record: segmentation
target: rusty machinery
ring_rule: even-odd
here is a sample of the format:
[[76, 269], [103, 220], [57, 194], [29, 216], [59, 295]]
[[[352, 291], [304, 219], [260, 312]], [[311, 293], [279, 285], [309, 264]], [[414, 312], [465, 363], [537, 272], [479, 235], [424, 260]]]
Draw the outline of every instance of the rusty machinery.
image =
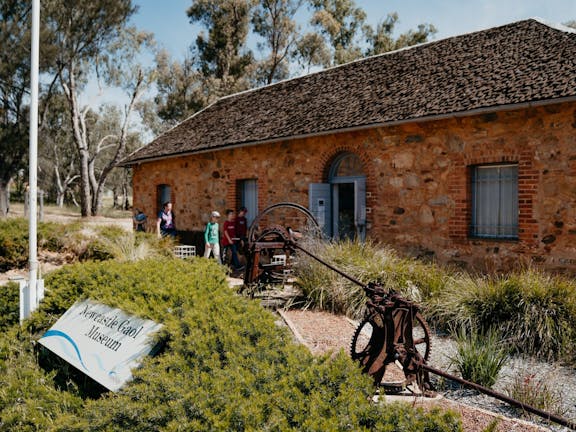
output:
[[[268, 260], [261, 260], [262, 255], [272, 251], [282, 251], [288, 258], [298, 250], [362, 288], [367, 296], [366, 315], [355, 331], [351, 345], [351, 357], [360, 364], [363, 371], [372, 377], [376, 386], [383, 386], [387, 392], [397, 392], [417, 386], [422, 396], [431, 396], [435, 393], [429, 377], [430, 373], [443, 377], [505, 402], [518, 408], [576, 431], [576, 423], [554, 414], [536, 408], [479, 385], [430, 366], [428, 362], [431, 348], [431, 332], [417, 305], [394, 292], [383, 289], [379, 284], [373, 283], [365, 284], [350, 276], [305, 249], [298, 242], [298, 237], [291, 229], [276, 225], [261, 229], [259, 225], [267, 214], [275, 209], [288, 208], [303, 213], [311, 227], [319, 232], [319, 226], [311, 213], [303, 207], [292, 203], [280, 203], [268, 208], [256, 218], [250, 229], [248, 246], [245, 285], [273, 277], [275, 272], [281, 272], [284, 267], [280, 264], [270, 264]], [[392, 382], [383, 382], [389, 366], [396, 364], [404, 377]]]
[[[309, 210], [298, 204], [287, 202], [282, 202], [270, 206], [257, 215], [252, 223], [248, 232], [248, 243], [246, 249], [246, 265], [244, 281], [245, 286], [261, 283], [273, 282], [283, 277], [286, 270], [289, 270], [292, 255], [294, 251], [293, 244], [304, 233], [310, 233], [314, 236], [320, 236], [321, 228], [316, 220]], [[271, 223], [274, 213], [289, 213], [288, 217], [284, 217], [282, 221], [284, 225]], [[283, 260], [275, 261], [273, 256], [283, 256]], [[266, 227], [262, 228], [263, 223], [269, 223]], [[294, 228], [286, 226], [289, 222]]]

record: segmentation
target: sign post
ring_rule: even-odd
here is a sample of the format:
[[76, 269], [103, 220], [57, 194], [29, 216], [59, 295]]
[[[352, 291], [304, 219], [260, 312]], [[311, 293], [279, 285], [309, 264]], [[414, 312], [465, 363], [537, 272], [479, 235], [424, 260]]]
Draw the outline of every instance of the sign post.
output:
[[32, 0], [31, 48], [30, 103], [29, 128], [29, 275], [28, 284], [20, 289], [20, 322], [29, 317], [30, 313], [36, 309], [40, 297], [37, 293], [37, 275], [38, 271], [37, 248], [37, 172], [38, 164], [37, 159], [38, 137], [38, 103], [39, 81], [39, 44], [40, 22], [40, 0]]

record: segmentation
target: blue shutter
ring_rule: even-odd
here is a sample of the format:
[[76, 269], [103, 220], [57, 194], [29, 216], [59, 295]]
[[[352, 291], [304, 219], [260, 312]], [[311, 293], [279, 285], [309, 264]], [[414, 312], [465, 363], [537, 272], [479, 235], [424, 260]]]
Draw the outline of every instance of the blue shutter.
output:
[[363, 242], [365, 240], [366, 232], [366, 182], [365, 178], [361, 178], [354, 181], [355, 187], [355, 223], [358, 239]]
[[311, 183], [309, 186], [309, 209], [321, 227], [325, 236], [330, 237], [332, 236], [331, 198], [331, 185], [326, 183]]

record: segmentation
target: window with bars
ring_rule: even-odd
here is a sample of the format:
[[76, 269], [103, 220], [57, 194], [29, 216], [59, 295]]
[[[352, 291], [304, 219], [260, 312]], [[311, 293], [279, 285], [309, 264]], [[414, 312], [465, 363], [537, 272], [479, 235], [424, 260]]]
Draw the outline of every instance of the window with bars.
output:
[[518, 164], [507, 164], [505, 165], [485, 165], [472, 167], [472, 218], [471, 235], [475, 237], [503, 239], [518, 239]]

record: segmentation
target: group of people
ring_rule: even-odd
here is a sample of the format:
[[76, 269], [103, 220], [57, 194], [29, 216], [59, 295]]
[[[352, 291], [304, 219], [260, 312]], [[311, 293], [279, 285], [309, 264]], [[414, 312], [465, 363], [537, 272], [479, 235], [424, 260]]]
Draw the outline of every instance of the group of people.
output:
[[[240, 262], [238, 255], [239, 250], [244, 247], [247, 241], [247, 207], [241, 207], [237, 213], [231, 209], [226, 209], [226, 219], [223, 224], [222, 237], [220, 233], [219, 221], [221, 216], [218, 211], [212, 211], [210, 215], [210, 220], [206, 225], [204, 232], [205, 248], [204, 257], [208, 258], [212, 255], [219, 263], [222, 263], [221, 246], [222, 245], [222, 254], [229, 257], [231, 266], [235, 270], [241, 270], [243, 267]], [[158, 214], [156, 221], [156, 231], [159, 238], [168, 236], [175, 237], [177, 233], [175, 219], [171, 202], [165, 202]], [[147, 219], [145, 214], [137, 209], [133, 219], [135, 231], [146, 231], [146, 225]]]
[[[230, 264], [234, 270], [240, 270], [243, 268], [238, 257], [238, 249], [243, 246], [247, 240], [247, 221], [246, 217], [247, 211], [246, 207], [242, 207], [238, 210], [238, 214], [232, 209], [226, 209], [226, 219], [223, 225], [222, 246], [224, 256], [230, 255]], [[204, 235], [205, 239], [205, 250], [204, 257], [209, 258], [212, 254], [218, 262], [222, 262], [220, 251], [220, 243], [219, 220], [221, 216], [218, 211], [213, 211], [210, 217], [210, 221], [207, 223]]]

